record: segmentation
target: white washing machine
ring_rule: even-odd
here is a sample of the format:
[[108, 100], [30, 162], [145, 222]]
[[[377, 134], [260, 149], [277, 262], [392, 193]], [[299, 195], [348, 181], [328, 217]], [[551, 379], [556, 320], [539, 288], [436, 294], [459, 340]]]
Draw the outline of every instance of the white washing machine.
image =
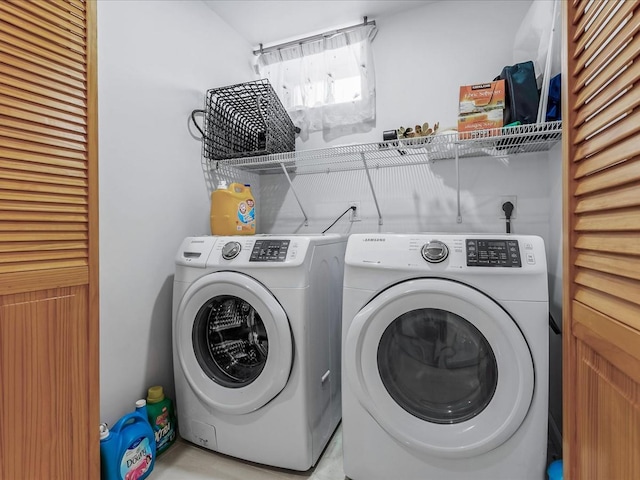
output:
[[543, 242], [539, 237], [511, 235], [387, 234], [359, 234], [350, 236], [345, 257], [343, 316], [343, 427], [344, 471], [353, 480], [481, 480], [544, 480], [546, 459], [548, 395], [548, 300], [546, 258]]
[[184, 240], [177, 254], [173, 304], [173, 352], [179, 431], [184, 439], [209, 449], [253, 462], [295, 470], [307, 470], [315, 464], [341, 418], [340, 388], [341, 384], [340, 357], [342, 283], [346, 237], [338, 235], [258, 235], [225, 237], [191, 237]]

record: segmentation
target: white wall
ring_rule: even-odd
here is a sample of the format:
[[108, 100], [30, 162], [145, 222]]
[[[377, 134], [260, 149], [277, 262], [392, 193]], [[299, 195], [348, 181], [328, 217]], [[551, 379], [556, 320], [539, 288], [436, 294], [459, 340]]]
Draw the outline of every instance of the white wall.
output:
[[180, 243], [187, 234], [208, 234], [208, 198], [200, 163], [200, 142], [191, 135], [188, 120], [191, 110], [202, 107], [206, 89], [248, 80], [251, 75], [251, 47], [200, 1], [111, 1], [98, 1], [99, 142], [100, 188], [101, 420], [112, 424], [123, 414], [133, 409], [135, 400], [146, 395], [146, 387], [156, 384], [164, 385], [170, 396], [174, 398], [171, 352], [171, 310], [174, 257]]
[[[300, 211], [286, 181], [279, 176], [266, 176], [261, 179], [259, 229], [264, 232], [320, 232], [348, 207], [348, 201], [360, 201], [363, 221], [356, 223], [340, 222], [331, 230], [344, 233], [375, 231], [446, 231], [501, 232], [506, 228], [500, 217], [501, 196], [517, 195], [516, 219], [512, 223], [514, 232], [540, 235], [547, 241], [549, 216], [549, 165], [547, 152], [505, 158], [467, 158], [460, 161], [461, 209], [463, 223], [456, 223], [456, 175], [454, 161], [446, 160], [423, 166], [375, 170], [371, 175], [383, 218], [383, 225], [379, 226], [376, 208], [364, 172], [332, 173], [317, 175], [299, 175], [293, 181], [310, 219], [308, 227], [303, 226]], [[377, 89], [377, 120], [374, 130], [365, 134], [355, 134], [328, 141], [324, 140], [322, 132], [312, 133], [307, 141], [298, 140], [296, 148], [302, 150], [343, 144], [376, 142], [382, 139], [382, 131], [440, 121], [441, 129], [457, 125], [459, 86], [492, 80], [505, 66], [513, 63], [513, 39], [532, 2], [477, 1], [433, 2], [380, 20], [376, 19], [379, 30], [373, 44]]]
[[322, 132], [311, 133], [307, 142], [297, 142], [296, 149], [320, 148], [330, 145], [358, 142], [375, 142], [382, 139], [382, 131], [430, 123], [440, 122], [441, 129], [457, 125], [459, 86], [492, 81], [505, 66], [513, 63], [514, 40], [518, 28], [533, 0], [506, 1], [502, 0], [446, 0], [426, 4], [376, 21], [378, 32], [373, 45], [377, 100], [375, 125], [371, 132], [325, 141]]

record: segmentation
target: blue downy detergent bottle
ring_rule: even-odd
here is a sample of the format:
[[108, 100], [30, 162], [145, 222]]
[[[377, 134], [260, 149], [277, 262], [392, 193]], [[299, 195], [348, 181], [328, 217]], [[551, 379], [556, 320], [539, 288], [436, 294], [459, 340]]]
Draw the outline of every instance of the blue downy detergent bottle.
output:
[[145, 400], [139, 400], [136, 404], [136, 410], [124, 416], [109, 430], [106, 424], [100, 424], [101, 479], [102, 480], [141, 480], [147, 478], [153, 469], [156, 456], [156, 446], [155, 437], [147, 418]]

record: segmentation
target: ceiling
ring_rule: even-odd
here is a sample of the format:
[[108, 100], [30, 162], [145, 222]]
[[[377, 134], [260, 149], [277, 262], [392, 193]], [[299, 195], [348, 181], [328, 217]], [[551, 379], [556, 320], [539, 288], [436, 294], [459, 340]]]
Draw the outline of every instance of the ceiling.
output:
[[205, 4], [217, 14], [254, 47], [258, 47], [260, 43], [267, 46], [308, 36], [342, 27], [354, 25], [362, 22], [365, 15], [370, 20], [376, 20], [389, 15], [427, 4], [437, 0], [367, 0], [353, 1], [331, 0], [203, 0]]

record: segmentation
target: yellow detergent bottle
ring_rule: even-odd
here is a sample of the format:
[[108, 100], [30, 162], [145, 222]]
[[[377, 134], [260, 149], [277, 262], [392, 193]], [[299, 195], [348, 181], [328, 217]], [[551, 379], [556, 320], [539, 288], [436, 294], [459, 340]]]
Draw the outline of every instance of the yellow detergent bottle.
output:
[[255, 201], [249, 185], [237, 183], [232, 183], [227, 187], [226, 182], [222, 181], [216, 190], [211, 193], [211, 209], [210, 213], [211, 231], [213, 235], [250, 235], [255, 234], [256, 228], [256, 222]]

